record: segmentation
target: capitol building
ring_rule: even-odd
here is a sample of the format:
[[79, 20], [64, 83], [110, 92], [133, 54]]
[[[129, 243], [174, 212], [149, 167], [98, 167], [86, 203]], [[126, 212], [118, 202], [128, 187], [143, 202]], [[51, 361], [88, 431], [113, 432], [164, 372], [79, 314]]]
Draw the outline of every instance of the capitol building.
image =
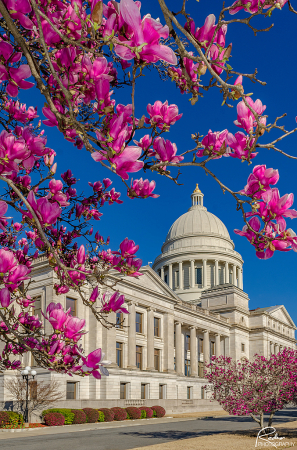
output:
[[[159, 404], [169, 412], [219, 410], [218, 404], [210, 401], [204, 387], [207, 382], [204, 377], [204, 363], [209, 361], [212, 355], [230, 356], [235, 360], [251, 359], [256, 353], [267, 357], [285, 348], [296, 348], [295, 325], [283, 304], [249, 310], [249, 295], [243, 290], [243, 260], [240, 254], [234, 250], [234, 244], [226, 227], [220, 219], [207, 210], [203, 194], [197, 185], [189, 200], [189, 209], [171, 225], [159, 255], [151, 266], [141, 267], [142, 276], [135, 278], [122, 276], [114, 271], [109, 277], [109, 284], [117, 283], [117, 288], [125, 297], [129, 316], [112, 313], [108, 318], [118, 324], [115, 328], [108, 330], [99, 323], [88, 308], [83, 305], [74, 291], [57, 297], [53, 288], [57, 280], [55, 274], [42, 256], [36, 261], [29, 294], [38, 299], [35, 303], [35, 313], [46, 310], [47, 305], [53, 301], [60, 302], [77, 316], [86, 320], [87, 333], [83, 338], [83, 345], [87, 354], [100, 346], [110, 361], [109, 376], [98, 380], [91, 376], [86, 378], [56, 374], [37, 368], [37, 379], [46, 380], [53, 377], [60, 382], [65, 394], [65, 400], [59, 402], [59, 406], [74, 408], [151, 405]], [[0, 401], [10, 402], [11, 398], [3, 385], [3, 380], [13, 374], [7, 370], [0, 378]], [[33, 364], [30, 355], [25, 355], [23, 365]], [[50, 332], [50, 325], [45, 322], [45, 329]]]

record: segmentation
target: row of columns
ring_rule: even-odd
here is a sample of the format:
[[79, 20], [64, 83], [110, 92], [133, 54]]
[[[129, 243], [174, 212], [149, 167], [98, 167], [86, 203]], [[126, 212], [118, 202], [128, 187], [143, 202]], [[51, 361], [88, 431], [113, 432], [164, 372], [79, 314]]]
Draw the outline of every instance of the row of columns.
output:
[[275, 355], [282, 351], [283, 351], [284, 347], [284, 346], [277, 344], [271, 341], [270, 342], [270, 355], [276, 354]]
[[[174, 326], [175, 328], [175, 372], [180, 375], [184, 374], [183, 342], [182, 335], [182, 322], [174, 322], [173, 317], [167, 317], [164, 327], [164, 349], [167, 362], [164, 369], [169, 372], [173, 372], [174, 366]], [[136, 318], [135, 303], [131, 301], [129, 305], [128, 328], [128, 368], [132, 369], [136, 369]], [[149, 308], [147, 314], [147, 359], [146, 370], [154, 370], [154, 308]], [[191, 376], [198, 376], [198, 359], [197, 336], [197, 327], [191, 325], [190, 330], [190, 350], [191, 372]], [[210, 336], [208, 330], [203, 330], [203, 359], [206, 363], [210, 361]], [[220, 357], [221, 351], [221, 334], [215, 334], [215, 355]], [[226, 356], [229, 356], [229, 338], [225, 336], [225, 348]]]
[[[225, 262], [225, 283], [231, 283], [236, 286], [236, 273], [238, 269], [238, 287], [243, 290], [243, 279], [242, 268], [234, 264], [230, 264], [227, 262]], [[190, 281], [190, 287], [193, 288], [195, 287], [195, 260], [190, 260], [190, 274], [191, 272]], [[167, 265], [168, 269], [168, 284], [171, 289], [173, 288], [173, 263]], [[203, 267], [203, 288], [207, 287], [207, 259], [202, 259]], [[178, 263], [179, 265], [179, 289], [184, 290], [183, 281], [183, 263], [182, 261]], [[219, 286], [219, 261], [215, 259], [215, 277], [214, 284]], [[161, 279], [164, 281], [165, 276], [164, 271], [165, 266], [161, 266]], [[230, 279], [229, 274], [229, 265], [232, 269], [232, 279]]]

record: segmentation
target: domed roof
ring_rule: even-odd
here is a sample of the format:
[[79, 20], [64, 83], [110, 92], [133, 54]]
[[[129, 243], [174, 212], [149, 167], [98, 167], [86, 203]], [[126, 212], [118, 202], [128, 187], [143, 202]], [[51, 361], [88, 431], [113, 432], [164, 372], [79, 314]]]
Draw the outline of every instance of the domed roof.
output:
[[197, 185], [195, 190], [191, 196], [192, 198], [192, 205], [189, 210], [175, 221], [171, 227], [166, 237], [165, 244], [171, 240], [185, 236], [202, 235], [218, 235], [229, 240], [231, 239], [229, 233], [223, 222], [213, 214], [207, 211], [207, 210], [203, 205], [203, 195]]

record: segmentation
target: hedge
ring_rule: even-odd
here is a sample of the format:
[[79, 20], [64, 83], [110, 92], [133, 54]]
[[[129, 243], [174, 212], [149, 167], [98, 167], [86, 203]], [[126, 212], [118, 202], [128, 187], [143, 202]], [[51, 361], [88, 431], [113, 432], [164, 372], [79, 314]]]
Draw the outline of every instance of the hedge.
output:
[[127, 407], [125, 409], [128, 415], [128, 419], [140, 419], [141, 417], [141, 410], [139, 408], [135, 407]]
[[24, 420], [23, 415], [13, 411], [7, 411], [7, 412], [9, 416], [9, 424], [15, 427], [19, 426], [20, 425], [22, 426], [24, 422]]
[[141, 408], [140, 406], [140, 410], [145, 412], [146, 414], [146, 418], [152, 418], [153, 416], [153, 410], [149, 407], [142, 406]]
[[140, 416], [141, 419], [145, 419], [147, 415], [145, 410], [140, 410], [141, 414], [141, 418]]
[[166, 412], [164, 408], [160, 406], [152, 406], [151, 409], [155, 412], [154, 417], [161, 417], [165, 416]]
[[81, 410], [77, 409], [77, 410], [74, 409], [70, 411], [74, 414], [73, 424], [83, 424], [87, 422], [87, 416], [83, 410]]
[[4, 427], [9, 424], [9, 416], [8, 412], [2, 411], [0, 411], [0, 427]]
[[88, 423], [95, 423], [99, 421], [99, 411], [95, 409], [91, 408], [83, 408], [83, 410], [87, 417], [88, 421]]
[[114, 412], [114, 420], [119, 421], [126, 420], [127, 418], [127, 413], [125, 409], [123, 408], [118, 407], [114, 407], [110, 409]]
[[106, 408], [102, 408], [98, 410], [104, 413], [104, 421], [106, 422], [110, 422], [114, 420], [114, 415], [115, 415], [113, 411], [110, 409]]
[[61, 426], [65, 424], [65, 418], [61, 413], [57, 412], [52, 412], [45, 414], [44, 417], [45, 424], [49, 426]]
[[99, 417], [98, 421], [100, 422], [104, 422], [105, 418], [105, 416], [103, 412], [99, 410], [98, 409]]
[[71, 409], [61, 408], [54, 408], [52, 409], [45, 410], [42, 412], [42, 416], [49, 413], [54, 412], [60, 413], [64, 416], [65, 420], [65, 425], [67, 425], [72, 424], [75, 416]]

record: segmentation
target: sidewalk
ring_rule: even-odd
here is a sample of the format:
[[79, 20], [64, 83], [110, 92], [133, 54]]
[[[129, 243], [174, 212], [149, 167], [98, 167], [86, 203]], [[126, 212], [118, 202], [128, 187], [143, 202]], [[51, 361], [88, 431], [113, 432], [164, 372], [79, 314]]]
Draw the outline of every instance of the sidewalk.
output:
[[213, 418], [223, 416], [229, 416], [229, 414], [225, 411], [211, 411], [209, 412], [198, 412], [184, 413], [172, 414], [168, 414], [168, 416], [175, 418], [189, 418], [187, 419], [194, 418]]

